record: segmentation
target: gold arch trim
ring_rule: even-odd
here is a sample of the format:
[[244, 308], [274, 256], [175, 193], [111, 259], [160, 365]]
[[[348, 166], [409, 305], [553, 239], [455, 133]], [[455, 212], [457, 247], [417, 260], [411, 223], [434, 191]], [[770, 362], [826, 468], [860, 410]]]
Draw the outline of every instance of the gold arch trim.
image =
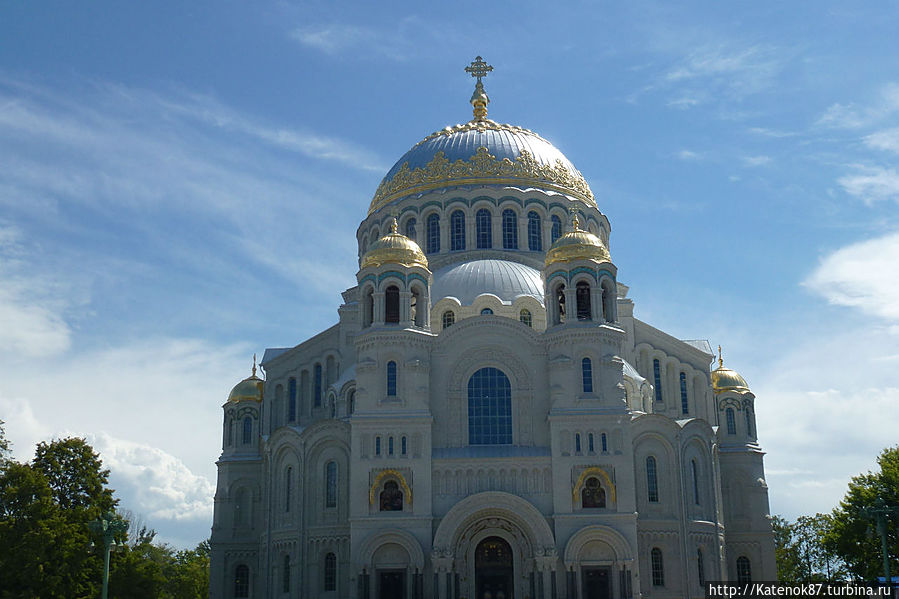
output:
[[369, 215], [391, 201], [404, 196], [436, 189], [448, 185], [481, 185], [491, 184], [526, 185], [546, 188], [573, 196], [582, 200], [590, 206], [596, 207], [596, 202], [587, 182], [579, 172], [573, 172], [558, 158], [554, 164], [541, 164], [526, 150], [521, 150], [520, 155], [513, 161], [507, 158], [498, 159], [483, 145], [468, 160], [458, 159], [451, 163], [442, 151], [438, 151], [430, 162], [423, 167], [410, 168], [408, 162], [403, 164], [390, 180], [384, 179], [379, 186], [371, 203]]
[[610, 501], [616, 502], [616, 489], [609, 476], [602, 468], [596, 467], [589, 467], [582, 471], [577, 481], [574, 486], [572, 493], [572, 501], [576, 504], [580, 493], [587, 478], [591, 476], [599, 476], [606, 484], [610, 491]]
[[403, 490], [404, 494], [404, 502], [411, 506], [412, 502], [412, 492], [403, 474], [397, 470], [393, 469], [384, 469], [375, 478], [369, 492], [369, 501], [370, 505], [374, 505], [376, 492], [384, 478], [393, 478], [399, 483]]

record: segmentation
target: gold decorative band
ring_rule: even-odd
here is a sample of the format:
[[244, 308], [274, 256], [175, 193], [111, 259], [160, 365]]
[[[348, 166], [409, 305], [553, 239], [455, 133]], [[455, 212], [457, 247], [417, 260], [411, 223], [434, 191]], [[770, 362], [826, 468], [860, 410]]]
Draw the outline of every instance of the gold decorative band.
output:
[[546, 188], [573, 196], [592, 206], [596, 206], [593, 194], [583, 176], [577, 172], [573, 172], [559, 159], [552, 165], [538, 163], [528, 151], [522, 150], [514, 161], [507, 158], [500, 160], [490, 153], [486, 147], [482, 146], [467, 160], [459, 159], [451, 163], [442, 151], [438, 151], [432, 160], [423, 167], [410, 168], [407, 161], [390, 180], [384, 179], [376, 191], [369, 210], [370, 214], [390, 202], [404, 196], [436, 189], [450, 184], [459, 185], [471, 185], [494, 184], [526, 185]]

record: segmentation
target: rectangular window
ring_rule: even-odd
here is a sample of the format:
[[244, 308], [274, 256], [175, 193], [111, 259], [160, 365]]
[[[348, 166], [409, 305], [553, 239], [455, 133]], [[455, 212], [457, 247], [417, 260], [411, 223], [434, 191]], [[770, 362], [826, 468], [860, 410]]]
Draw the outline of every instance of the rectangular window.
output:
[[653, 364], [654, 384], [655, 400], [659, 402], [663, 401], [661, 377], [660, 363], [658, 359], [654, 359]]
[[322, 401], [322, 387], [323, 383], [322, 376], [322, 368], [321, 364], [316, 364], [314, 368], [314, 407], [321, 407]]

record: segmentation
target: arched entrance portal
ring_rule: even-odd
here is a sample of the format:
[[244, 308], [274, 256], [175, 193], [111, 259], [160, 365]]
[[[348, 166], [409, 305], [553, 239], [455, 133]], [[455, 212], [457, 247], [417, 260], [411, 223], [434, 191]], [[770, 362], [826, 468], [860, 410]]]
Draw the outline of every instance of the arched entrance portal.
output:
[[512, 550], [508, 542], [498, 536], [492, 536], [484, 539], [478, 544], [475, 553], [475, 576], [476, 592], [475, 599], [512, 599], [514, 594], [513, 587], [513, 559]]

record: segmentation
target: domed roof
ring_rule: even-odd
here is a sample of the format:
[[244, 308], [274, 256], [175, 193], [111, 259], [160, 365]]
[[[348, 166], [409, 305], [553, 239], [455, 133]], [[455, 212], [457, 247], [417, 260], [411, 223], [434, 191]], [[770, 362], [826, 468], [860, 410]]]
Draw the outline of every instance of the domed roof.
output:
[[245, 400], [251, 400], [261, 402], [263, 398], [264, 381], [256, 376], [256, 371], [255, 354], [254, 356], [254, 362], [251, 376], [238, 383], [231, 391], [228, 398], [228, 402], [237, 402]]
[[733, 370], [723, 366], [723, 360], [720, 353], [721, 349], [719, 345], [719, 367], [711, 372], [712, 385], [714, 393], [721, 393], [729, 391], [734, 391], [742, 393], [750, 391], [748, 384], [740, 374]]
[[361, 268], [366, 268], [372, 266], [376, 267], [386, 263], [400, 264], [406, 266], [419, 266], [428, 269], [428, 262], [426, 256], [415, 241], [397, 232], [397, 223], [395, 217], [391, 224], [391, 231], [374, 242], [361, 260]]
[[576, 214], [572, 218], [572, 228], [555, 242], [547, 253], [545, 260], [546, 266], [559, 262], [567, 262], [580, 259], [593, 260], [599, 262], [610, 261], [610, 254], [600, 238], [590, 232], [579, 229], [578, 218]]
[[534, 297], [542, 304], [544, 292], [543, 280], [540, 272], [523, 264], [502, 260], [486, 259], [452, 264], [435, 271], [430, 291], [432, 304], [446, 297], [455, 297], [463, 305], [472, 305], [478, 296], [485, 293], [496, 295], [504, 302], [512, 302], [517, 298], [524, 295]]
[[595, 206], [593, 194], [580, 172], [574, 166], [555, 146], [534, 132], [517, 126], [501, 124], [485, 118], [446, 128], [431, 134], [414, 146], [396, 162], [379, 185], [370, 206], [369, 214], [398, 198], [435, 189], [468, 185], [502, 185], [535, 187], [567, 194]]

